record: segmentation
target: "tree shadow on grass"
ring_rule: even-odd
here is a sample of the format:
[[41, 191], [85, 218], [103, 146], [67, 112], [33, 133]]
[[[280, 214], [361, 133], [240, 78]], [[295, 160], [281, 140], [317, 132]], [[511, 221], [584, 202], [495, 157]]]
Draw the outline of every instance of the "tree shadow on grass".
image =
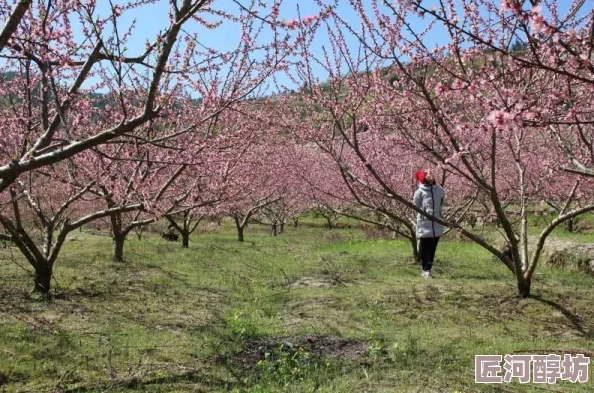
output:
[[594, 331], [592, 328], [588, 329], [584, 328], [583, 323], [583, 319], [578, 315], [574, 313], [562, 305], [553, 301], [548, 299], [544, 299], [541, 295], [533, 295], [532, 298], [540, 302], [548, 305], [552, 307], [563, 314], [567, 318], [571, 325], [581, 336], [585, 338], [590, 339], [594, 338]]
[[142, 390], [146, 387], [153, 386], [158, 386], [163, 387], [180, 383], [185, 384], [196, 384], [203, 387], [209, 391], [215, 389], [231, 390], [237, 388], [246, 388], [240, 380], [226, 379], [208, 374], [200, 370], [191, 370], [183, 373], [159, 376], [145, 378], [135, 377], [84, 386], [79, 386], [68, 389], [59, 390], [64, 393], [83, 393], [110, 390], [121, 388], [125, 389]]

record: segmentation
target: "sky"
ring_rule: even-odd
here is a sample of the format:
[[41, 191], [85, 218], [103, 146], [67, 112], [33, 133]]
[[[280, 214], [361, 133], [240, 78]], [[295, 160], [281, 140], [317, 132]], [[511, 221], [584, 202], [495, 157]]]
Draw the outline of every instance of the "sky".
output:
[[[119, 28], [123, 30], [135, 23], [134, 32], [127, 46], [129, 56], [139, 55], [143, 52], [146, 40], [154, 38], [168, 23], [168, 14], [170, 9], [169, 0], [162, 0], [150, 5], [145, 6], [124, 13], [121, 18]], [[200, 27], [197, 23], [193, 22], [183, 26], [187, 32], [198, 32], [201, 44], [221, 50], [233, 50], [240, 39], [240, 31], [237, 24], [226, 22], [214, 30], [210, 30]], [[296, 19], [299, 15], [303, 17], [317, 14], [320, 9], [315, 0], [283, 0], [280, 12], [280, 17], [287, 20]], [[338, 0], [337, 11], [340, 17], [353, 26], [359, 26], [359, 19], [348, 0]], [[237, 14], [238, 6], [231, 0], [215, 0], [213, 7], [230, 13]], [[311, 49], [315, 56], [322, 56], [322, 49], [327, 43], [322, 35], [314, 41]], [[286, 74], [276, 74], [276, 79], [279, 84], [294, 89], [298, 88]], [[98, 14], [107, 15], [110, 9], [109, 0], [98, 0]], [[438, 42], [445, 42], [443, 35], [432, 33], [425, 37], [429, 44], [433, 45]], [[321, 66], [314, 66], [314, 73], [322, 80], [326, 79], [327, 75]], [[352, 36], [347, 36], [348, 47], [358, 48], [358, 40]], [[371, 4], [370, 0], [362, 0], [366, 8], [370, 10]], [[126, 4], [127, 0], [112, 0], [114, 4]], [[261, 41], [270, 40], [270, 35], [262, 35]], [[249, 5], [250, 0], [237, 0], [244, 5]], [[269, 6], [274, 2], [269, 0], [260, 1]], [[215, 20], [208, 16], [203, 16], [207, 19]]]
[[[152, 4], [146, 5], [124, 12], [118, 21], [118, 28], [120, 32], [125, 31], [134, 23], [135, 28], [126, 45], [126, 56], [138, 56], [144, 52], [145, 44], [147, 40], [151, 41], [168, 26], [168, 14], [170, 10], [170, 0], [152, 0]], [[224, 51], [236, 48], [240, 38], [240, 29], [236, 23], [226, 22], [213, 30], [207, 29], [193, 21], [184, 25], [185, 32], [198, 33], [198, 39], [202, 45]], [[319, 13], [318, 0], [283, 0], [281, 8], [280, 16], [287, 20], [296, 19], [299, 14], [303, 17]], [[336, 10], [341, 18], [358, 30], [359, 19], [352, 7], [349, 0], [337, 0], [338, 4]], [[426, 46], [431, 47], [447, 43], [448, 37], [443, 30], [436, 28], [425, 35], [423, 41]], [[215, 0], [212, 7], [233, 14], [237, 14], [238, 7], [233, 0]], [[322, 34], [312, 43], [311, 51], [315, 56], [322, 57], [322, 48], [328, 45], [327, 37]], [[110, 0], [97, 0], [97, 14], [107, 16], [110, 12]], [[278, 83], [293, 89], [299, 88], [285, 74], [276, 74]], [[417, 17], [412, 17], [409, 21], [414, 29], [421, 29], [426, 22]], [[347, 44], [355, 53], [359, 45], [358, 40], [350, 34], [347, 38]], [[79, 41], [84, 40], [78, 22], [72, 21], [75, 35]], [[322, 67], [316, 66], [313, 71], [320, 80], [325, 80], [327, 76]], [[361, 2], [367, 10], [371, 11], [371, 0], [351, 0]], [[569, 6], [571, 0], [559, 0], [564, 13]], [[119, 5], [128, 4], [131, 0], [111, 0], [112, 4]], [[266, 5], [268, 10], [272, 4], [273, 0], [263, 0], [258, 2]], [[429, 7], [440, 0], [427, 0], [422, 3]], [[262, 34], [260, 42], [270, 40], [270, 34]], [[252, 0], [236, 0], [247, 7]], [[212, 17], [201, 13], [199, 15], [210, 21], [215, 21]], [[104, 32], [104, 36], [109, 36], [111, 27], [109, 25]], [[92, 85], [95, 80], [91, 79], [87, 85]], [[591, 11], [592, 6], [586, 8]], [[322, 0], [328, 2], [333, 0]]]
[[[168, 25], [168, 14], [170, 9], [169, 0], [163, 0], [150, 5], [145, 6], [124, 13], [120, 20], [120, 28], [127, 28], [134, 23], [135, 27], [134, 32], [127, 46], [129, 56], [140, 55], [144, 50], [145, 42], [154, 38]], [[213, 30], [206, 29], [200, 26], [195, 22], [190, 22], [183, 27], [186, 32], [197, 32], [201, 44], [222, 51], [235, 49], [241, 39], [240, 30], [236, 23], [226, 22]], [[296, 19], [299, 15], [304, 16], [316, 14], [319, 10], [315, 0], [286, 0], [282, 3], [280, 17], [287, 20]], [[231, 0], [216, 0], [213, 4], [213, 8], [237, 15], [239, 7]], [[358, 19], [346, 0], [341, 0], [338, 8], [342, 17], [352, 23], [357, 23]], [[108, 0], [98, 0], [98, 14], [107, 15], [110, 9]], [[289, 78], [282, 74], [277, 74], [276, 77], [279, 84], [296, 88]], [[321, 54], [321, 49], [324, 44], [323, 40], [317, 39], [312, 50], [317, 54]], [[263, 34], [259, 41], [263, 42], [270, 39], [271, 34]], [[318, 66], [317, 72], [322, 79], [327, 77]], [[126, 4], [127, 0], [112, 0], [114, 4]], [[249, 5], [250, 0], [237, 0], [244, 5]], [[216, 20], [207, 15], [199, 15], [210, 21]], [[272, 1], [266, 0], [261, 2], [271, 6]], [[351, 44], [355, 44], [354, 39]]]

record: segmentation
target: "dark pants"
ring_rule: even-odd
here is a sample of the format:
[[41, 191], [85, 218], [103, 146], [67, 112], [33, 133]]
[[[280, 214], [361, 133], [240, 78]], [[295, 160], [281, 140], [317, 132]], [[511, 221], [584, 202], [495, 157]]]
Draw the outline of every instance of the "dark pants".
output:
[[419, 255], [422, 263], [423, 271], [430, 271], [432, 267], [436, 250], [440, 237], [436, 237], [434, 238], [421, 238], [420, 240]]

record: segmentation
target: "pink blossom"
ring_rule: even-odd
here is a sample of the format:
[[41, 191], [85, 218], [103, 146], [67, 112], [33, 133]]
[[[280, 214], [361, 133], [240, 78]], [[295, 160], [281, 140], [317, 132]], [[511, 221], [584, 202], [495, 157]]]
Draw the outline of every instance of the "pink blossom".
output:
[[531, 27], [534, 33], [540, 33], [551, 34], [555, 31], [552, 27], [548, 25], [542, 14], [541, 5], [537, 6], [534, 6], [531, 11], [529, 16]]
[[493, 125], [501, 129], [505, 128], [511, 125], [515, 117], [510, 113], [500, 109], [492, 111], [487, 117], [487, 120]]
[[435, 90], [436, 96], [440, 96], [444, 94], [449, 89], [448, 85], [444, 84], [440, 82], [436, 85]]
[[291, 20], [285, 23], [285, 24], [287, 28], [292, 30], [295, 29], [299, 27], [299, 21], [295, 20]]
[[463, 81], [456, 79], [458, 80], [455, 80], [452, 86], [453, 89], [458, 90], [462, 89], [466, 87], [466, 83], [463, 82]]
[[311, 16], [306, 16], [303, 20], [304, 24], [307, 25], [308, 25], [316, 21], [317, 20], [317, 16], [313, 15], [309, 15]]
[[544, 17], [539, 13], [531, 15], [531, 27], [534, 33], [544, 32], [548, 29], [546, 29], [546, 23]]
[[272, 6], [272, 9], [271, 16], [274, 18], [278, 17], [280, 10], [278, 4], [276, 4]]
[[510, 11], [514, 13], [518, 13], [521, 11], [521, 7], [520, 3], [516, 0], [502, 0], [500, 6], [503, 11]]

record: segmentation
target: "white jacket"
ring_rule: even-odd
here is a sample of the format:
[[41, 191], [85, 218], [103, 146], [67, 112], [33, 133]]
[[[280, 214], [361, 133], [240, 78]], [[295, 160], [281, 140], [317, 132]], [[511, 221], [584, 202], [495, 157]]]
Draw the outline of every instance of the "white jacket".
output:
[[[442, 220], [442, 209], [444, 202], [445, 193], [442, 187], [436, 184], [431, 185], [425, 184], [420, 184], [414, 194], [413, 201], [416, 206], [431, 215]], [[439, 237], [443, 235], [444, 229], [442, 225], [429, 219], [417, 212], [416, 234], [417, 238], [424, 238]]]

